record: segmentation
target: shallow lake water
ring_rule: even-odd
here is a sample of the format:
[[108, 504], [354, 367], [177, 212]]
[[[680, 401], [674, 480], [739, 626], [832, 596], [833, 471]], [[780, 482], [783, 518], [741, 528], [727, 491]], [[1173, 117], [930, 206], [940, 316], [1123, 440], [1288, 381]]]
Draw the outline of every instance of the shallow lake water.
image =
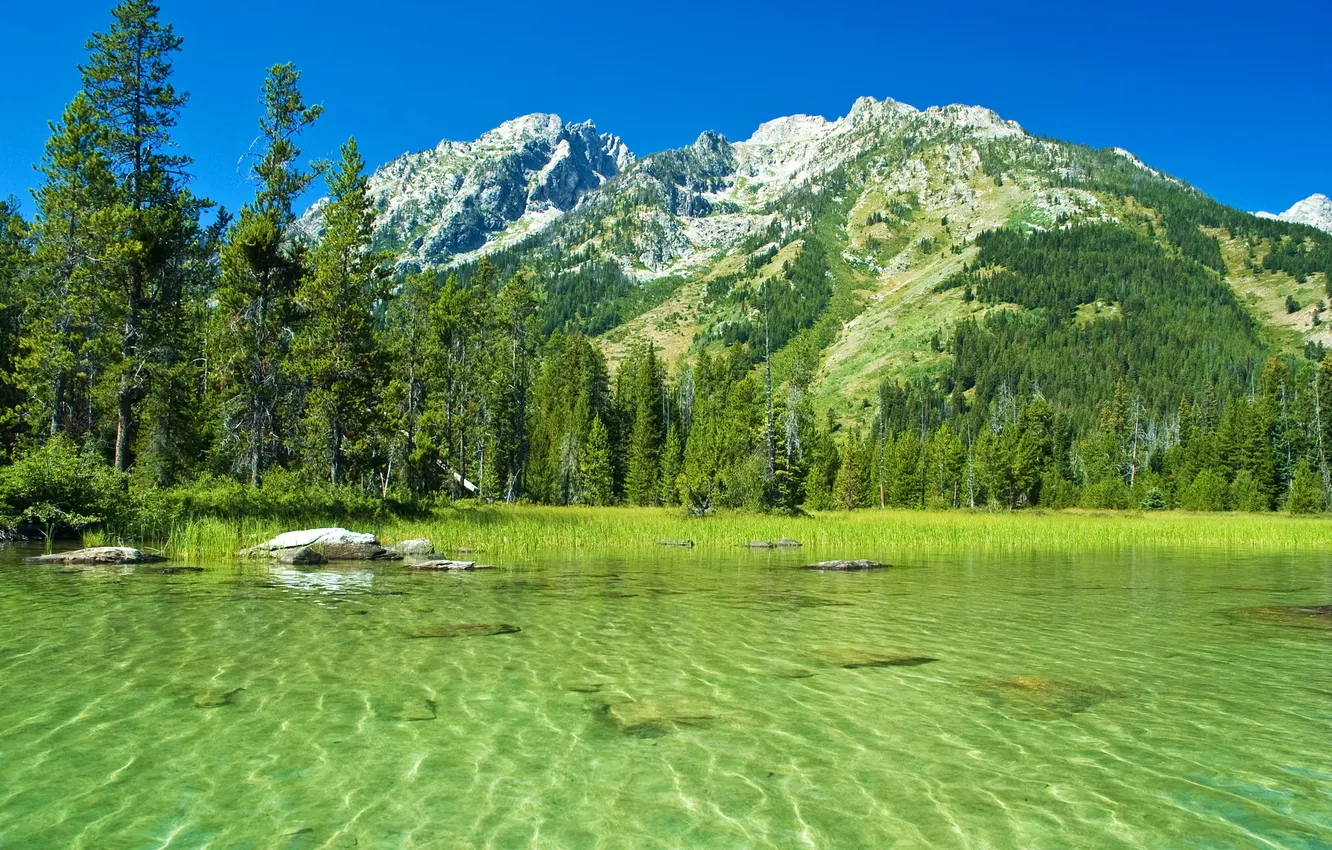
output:
[[0, 847], [179, 848], [758, 847], [1189, 848], [1332, 847], [1332, 631], [1325, 620], [1280, 608], [1332, 604], [1332, 555], [1192, 553], [897, 555], [894, 570], [855, 574], [808, 573], [799, 566], [826, 553], [660, 551], [631, 555], [498, 559], [505, 568], [481, 574], [414, 574], [392, 564], [303, 568], [218, 564], [196, 573], [20, 566], [21, 549], [0, 546]]

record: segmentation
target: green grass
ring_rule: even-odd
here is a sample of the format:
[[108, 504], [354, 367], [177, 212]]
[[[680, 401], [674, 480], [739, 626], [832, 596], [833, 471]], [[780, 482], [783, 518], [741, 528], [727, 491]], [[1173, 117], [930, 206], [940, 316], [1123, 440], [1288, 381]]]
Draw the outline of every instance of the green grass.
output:
[[[472, 505], [439, 509], [427, 519], [350, 523], [356, 531], [373, 531], [385, 542], [426, 537], [444, 552], [465, 548], [489, 555], [656, 549], [660, 540], [692, 540], [700, 550], [733, 550], [748, 541], [792, 537], [822, 554], [852, 556], [908, 550], [949, 552], [971, 550], [1109, 550], [1133, 547], [1178, 547], [1224, 549], [1310, 550], [1332, 548], [1332, 522], [1325, 518], [1298, 518], [1277, 514], [1219, 514], [1108, 512], [859, 511], [792, 518], [732, 512], [701, 518], [686, 517], [678, 510], [646, 508], [576, 508]], [[238, 521], [202, 519], [175, 524], [166, 540], [137, 542], [177, 558], [193, 560], [231, 556], [242, 548], [296, 527], [291, 522], [257, 519]], [[85, 543], [114, 543], [104, 535], [89, 535]]]

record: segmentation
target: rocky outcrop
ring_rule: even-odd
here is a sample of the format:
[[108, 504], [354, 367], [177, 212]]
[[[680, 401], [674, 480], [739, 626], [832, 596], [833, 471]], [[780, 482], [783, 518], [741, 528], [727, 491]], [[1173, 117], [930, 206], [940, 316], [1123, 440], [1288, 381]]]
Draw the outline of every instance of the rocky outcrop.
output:
[[[404, 155], [382, 166], [369, 179], [370, 192], [378, 210], [377, 244], [398, 254], [401, 265], [424, 266], [443, 264], [456, 255], [480, 249], [512, 227], [515, 232], [532, 233], [576, 207], [584, 197], [633, 161], [633, 156], [618, 137], [599, 133], [592, 122], [569, 124], [556, 115], [532, 114], [505, 123], [472, 142], [443, 141], [432, 150]], [[301, 221], [301, 229], [309, 238], [317, 237], [322, 227], [322, 203], [316, 203]]]
[[25, 558], [24, 562], [30, 564], [80, 565], [119, 565], [157, 563], [164, 562], [166, 558], [129, 547], [96, 547]]
[[830, 560], [807, 565], [804, 569], [819, 571], [864, 571], [891, 568], [890, 564], [867, 560]]

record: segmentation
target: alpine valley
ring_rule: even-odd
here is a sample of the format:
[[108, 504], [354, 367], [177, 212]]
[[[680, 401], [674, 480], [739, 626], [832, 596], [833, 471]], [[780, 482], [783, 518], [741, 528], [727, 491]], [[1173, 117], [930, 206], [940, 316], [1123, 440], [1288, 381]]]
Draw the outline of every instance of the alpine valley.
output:
[[[443, 142], [433, 150], [401, 156], [374, 171], [369, 187], [378, 211], [376, 244], [391, 253], [400, 271], [434, 270], [466, 282], [486, 255], [504, 277], [527, 267], [540, 283], [543, 331], [578, 331], [597, 338], [613, 365], [646, 341], [669, 361], [714, 344], [748, 342], [756, 363], [770, 353], [778, 382], [803, 374], [817, 406], [848, 422], [868, 413], [884, 382], [939, 382], [989, 399], [1028, 386], [1069, 403], [1109, 397], [1116, 381], [1128, 377], [1155, 411], [1170, 410], [1183, 392], [1201, 394], [1205, 375], [1227, 393], [1251, 387], [1267, 355], [1332, 342], [1323, 320], [1332, 254], [1328, 201], [1317, 195], [1278, 218], [1230, 209], [1122, 149], [1100, 150], [1033, 135], [986, 108], [957, 105], [920, 110], [899, 102], [864, 97], [840, 120], [798, 114], [764, 123], [744, 142], [705, 131], [689, 146], [637, 158], [615, 135], [540, 113], [511, 120], [471, 143]], [[320, 201], [301, 222], [311, 235], [320, 231]], [[1157, 354], [1184, 351], [1187, 367]], [[990, 363], [977, 386], [979, 361]]]

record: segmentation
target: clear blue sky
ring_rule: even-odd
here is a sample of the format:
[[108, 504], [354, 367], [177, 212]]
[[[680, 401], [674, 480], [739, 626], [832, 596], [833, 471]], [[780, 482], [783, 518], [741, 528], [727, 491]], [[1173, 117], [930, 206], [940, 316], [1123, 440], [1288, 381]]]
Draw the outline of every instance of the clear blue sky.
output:
[[[236, 163], [255, 137], [258, 89], [268, 64], [294, 60], [304, 71], [307, 97], [326, 106], [325, 116], [304, 145], [310, 154], [331, 155], [348, 135], [356, 135], [370, 164], [447, 139], [468, 140], [512, 116], [551, 111], [569, 120], [593, 119], [602, 130], [619, 134], [637, 155], [689, 143], [705, 128], [742, 140], [762, 121], [794, 112], [840, 117], [859, 95], [887, 96], [921, 107], [950, 103], [984, 104], [1033, 132], [1098, 146], [1122, 146], [1237, 208], [1279, 211], [1314, 192], [1332, 193], [1332, 1], [1286, 0], [1241, 4], [1191, 2], [1041, 3], [704, 2], [571, 4], [517, 0], [461, 3], [385, 0], [369, 4], [335, 0], [159, 0], [164, 16], [186, 41], [177, 63], [177, 83], [192, 94], [178, 134], [183, 151], [195, 158], [196, 190], [235, 209], [250, 196]], [[76, 91], [85, 37], [106, 27], [112, 2], [0, 0], [6, 55], [5, 103], [0, 111], [0, 196], [16, 193], [31, 212], [29, 192], [47, 128]]]

